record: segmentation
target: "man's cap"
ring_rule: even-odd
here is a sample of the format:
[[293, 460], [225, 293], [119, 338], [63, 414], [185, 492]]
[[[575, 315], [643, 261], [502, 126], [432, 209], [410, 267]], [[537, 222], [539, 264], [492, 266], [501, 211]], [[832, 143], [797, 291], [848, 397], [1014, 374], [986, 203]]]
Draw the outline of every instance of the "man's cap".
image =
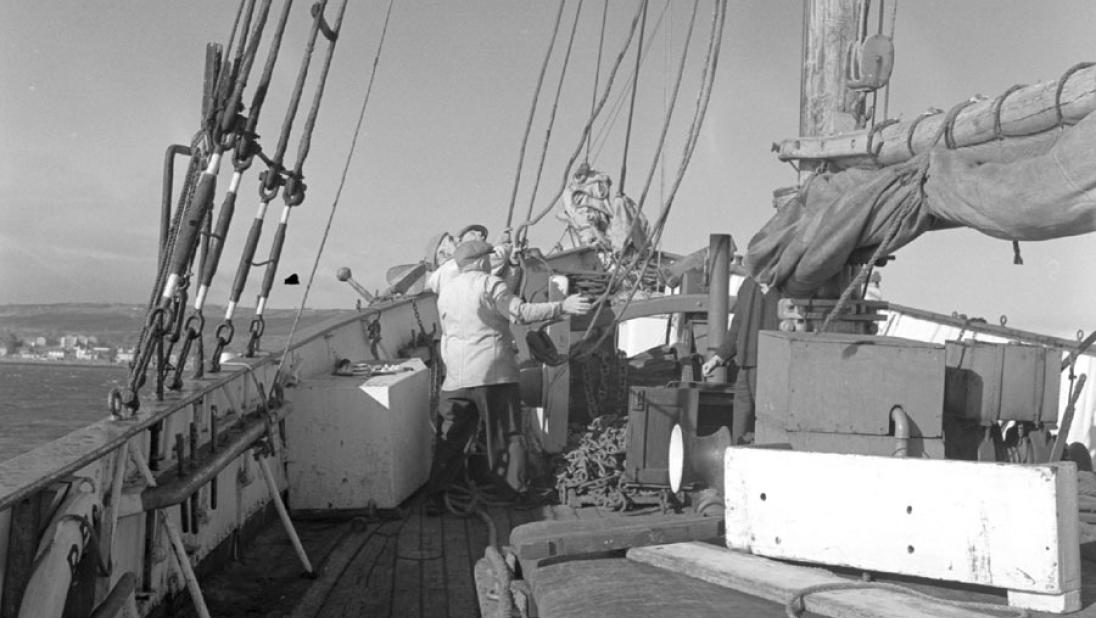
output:
[[488, 231], [486, 227], [480, 224], [470, 224], [462, 229], [457, 236], [457, 240], [464, 236], [467, 232], [471, 231], [475, 231], [479, 232], [486, 238], [488, 234]]
[[470, 264], [474, 263], [479, 259], [492, 253], [493, 247], [485, 241], [477, 240], [470, 240], [462, 243], [457, 247], [454, 254], [454, 258], [458, 266], [462, 268]]

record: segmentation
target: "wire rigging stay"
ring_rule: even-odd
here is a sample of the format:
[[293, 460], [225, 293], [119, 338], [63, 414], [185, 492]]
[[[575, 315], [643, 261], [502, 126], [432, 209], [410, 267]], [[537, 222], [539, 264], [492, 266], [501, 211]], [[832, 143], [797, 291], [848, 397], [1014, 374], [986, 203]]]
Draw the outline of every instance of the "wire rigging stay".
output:
[[578, 26], [582, 11], [584, 0], [579, 0], [576, 10], [567, 47], [562, 64], [552, 107], [546, 129], [536, 175], [530, 195], [526, 218], [531, 217], [534, 207], [535, 199], [538, 191], [547, 155], [549, 144], [553, 129], [564, 82], [572, 52]]
[[283, 369], [295, 333], [305, 306], [334, 218], [350, 168], [363, 125], [386, 36], [394, 0], [389, 0], [376, 52], [373, 61], [369, 79], [349, 149], [331, 207], [329, 215], [309, 277], [279, 360], [278, 368], [275, 373], [281, 377]]
[[[324, 18], [325, 2], [314, 4], [312, 10], [315, 20], [315, 26], [321, 29], [328, 40], [327, 52], [323, 62], [310, 109], [299, 142], [296, 161], [292, 172], [288, 173], [283, 194], [284, 207], [267, 262], [261, 290], [249, 331], [251, 335], [247, 345], [247, 356], [254, 356], [258, 349], [264, 327], [263, 315], [275, 277], [287, 231], [289, 216], [293, 208], [303, 203], [306, 190], [303, 168], [311, 147], [311, 141], [338, 37], [348, 0], [342, 0], [334, 24], [328, 27]], [[305, 70], [302, 69], [302, 81]]]
[[[207, 47], [200, 130], [190, 147], [171, 146], [166, 153], [161, 248], [156, 280], [126, 387], [113, 389], [107, 399], [114, 417], [132, 416], [140, 408], [138, 393], [155, 358], [158, 398], [162, 399], [164, 383], [171, 368], [176, 372], [168, 387], [180, 389], [182, 369], [193, 345], [197, 345], [197, 375], [201, 376], [203, 311], [230, 226], [241, 177], [258, 155], [269, 167], [260, 179], [260, 196], [264, 208], [283, 185], [288, 185], [284, 195], [288, 207], [299, 205], [304, 199], [303, 167], [308, 154], [336, 38], [347, 3], [343, 0], [333, 28], [324, 20], [322, 0], [312, 7], [311, 34], [321, 32], [331, 41], [301, 139], [293, 171], [286, 171], [281, 164], [310, 60], [311, 43], [304, 59], [294, 99], [289, 107], [274, 157], [267, 157], [258, 143], [256, 130], [292, 6], [292, 0], [284, 1], [260, 81], [254, 90], [247, 116], [243, 116], [243, 98], [273, 0], [242, 0], [237, 8], [227, 49], [213, 43]], [[221, 161], [230, 152], [235, 170], [213, 228], [213, 202]], [[187, 176], [178, 192], [178, 204], [172, 213], [170, 201], [174, 159], [179, 153], [190, 156]], [[211, 370], [218, 370], [217, 357], [231, 338], [231, 312], [217, 331], [217, 355], [212, 359]], [[199, 285], [192, 314], [184, 320], [189, 288], [196, 265]], [[258, 237], [256, 231], [254, 225], [243, 253], [250, 267]], [[182, 339], [182, 346], [175, 361], [172, 346]], [[246, 282], [246, 273], [237, 270], [237, 278]], [[267, 265], [276, 269], [276, 257]]]
[[565, 5], [565, 0], [560, 0], [550, 41], [539, 73], [530, 108], [530, 112], [525, 126], [519, 154], [516, 173], [509, 203], [505, 228], [511, 228], [517, 195], [525, 154], [528, 138], [531, 128], [544, 78], [558, 34], [560, 24]]
[[[207, 45], [204, 97], [203, 101], [201, 141], [208, 147], [191, 149], [191, 172], [204, 167], [195, 181], [192, 173], [188, 173], [187, 184], [181, 192], [180, 206], [174, 216], [175, 226], [169, 233], [171, 246], [161, 254], [161, 261], [147, 318], [138, 343], [137, 354], [132, 365], [126, 388], [112, 390], [108, 400], [113, 415], [122, 417], [124, 407], [132, 414], [139, 408], [138, 392], [144, 383], [153, 354], [157, 357], [156, 397], [162, 399], [172, 346], [180, 339], [192, 265], [201, 240], [201, 231], [209, 218], [221, 158], [226, 148], [231, 147], [231, 140], [227, 140], [217, 120], [234, 101], [231, 90], [233, 76], [241, 76], [240, 72], [224, 64], [220, 45]], [[245, 40], [241, 35], [239, 45], [243, 47]], [[235, 38], [235, 27], [231, 38]]]

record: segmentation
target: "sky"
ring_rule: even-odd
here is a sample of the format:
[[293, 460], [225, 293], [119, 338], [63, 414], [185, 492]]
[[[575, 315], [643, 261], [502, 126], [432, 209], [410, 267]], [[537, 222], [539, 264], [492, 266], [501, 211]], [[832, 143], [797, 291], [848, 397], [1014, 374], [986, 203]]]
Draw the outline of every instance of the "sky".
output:
[[[172, 143], [188, 143], [198, 129], [205, 44], [227, 41], [237, 4], [228, 0], [95, 1], [20, 0], [0, 4], [0, 303], [147, 302], [155, 276], [164, 151]], [[384, 19], [387, 0], [350, 0], [305, 170], [307, 200], [294, 210], [270, 307], [297, 307], [305, 289], [279, 283], [291, 272], [307, 281], [334, 205], [334, 216], [307, 302], [310, 308], [352, 308], [357, 295], [333, 275], [343, 265], [367, 288], [382, 288], [387, 267], [420, 260], [430, 235], [478, 221], [496, 233], [505, 223], [536, 80], [552, 31], [558, 3], [527, 0], [396, 1], [363, 126], [341, 197], [335, 202]], [[771, 191], [795, 184], [797, 173], [770, 153], [770, 145], [797, 134], [802, 3], [797, 0], [731, 0], [712, 100], [697, 149], [678, 192], [663, 239], [664, 249], [685, 253], [707, 246], [709, 233], [731, 233], [742, 248], [771, 215]], [[994, 97], [1013, 84], [1053, 80], [1077, 61], [1093, 59], [1096, 4], [1082, 0], [1037, 3], [1024, 0], [917, 1], [898, 4], [889, 116], [909, 119], [932, 105], [946, 109], [976, 93]], [[886, 299], [947, 314], [954, 311], [1060, 336], [1094, 328], [1096, 254], [1093, 235], [1023, 244], [1024, 266], [1013, 266], [1011, 245], [967, 229], [928, 233], [904, 248], [882, 272]], [[589, 0], [584, 4], [535, 201], [538, 212], [559, 187], [589, 111], [596, 76], [602, 85], [627, 32], [635, 0], [609, 0], [601, 70], [596, 70], [603, 3]], [[651, 0], [647, 34], [651, 42], [639, 75], [625, 192], [638, 197], [650, 168], [693, 4]], [[677, 106], [646, 209], [656, 211], [675, 177], [697, 91], [712, 11], [711, 0], [702, 1]], [[263, 143], [273, 149], [309, 27], [306, 3], [297, 3], [258, 129]], [[208, 302], [225, 305], [244, 239], [259, 202], [257, 165], [244, 177], [226, 249]], [[566, 39], [562, 37], [546, 76], [519, 185], [515, 219], [523, 219], [530, 199]], [[626, 110], [596, 122], [591, 164], [618, 179], [624, 152]], [[550, 215], [529, 234], [533, 244], [550, 249], [564, 230]], [[265, 260], [283, 202], [272, 201], [256, 260]], [[619, 101], [619, 86], [631, 76], [634, 58], [630, 52], [608, 103]], [[254, 268], [242, 303], [251, 306], [262, 274]], [[303, 115], [295, 123], [286, 159], [294, 161]], [[570, 29], [576, 2], [567, 2], [560, 37]], [[219, 204], [231, 170], [224, 166], [215, 203]], [[268, 51], [265, 39], [251, 85]], [[301, 109], [311, 101], [314, 83], [310, 80]]]

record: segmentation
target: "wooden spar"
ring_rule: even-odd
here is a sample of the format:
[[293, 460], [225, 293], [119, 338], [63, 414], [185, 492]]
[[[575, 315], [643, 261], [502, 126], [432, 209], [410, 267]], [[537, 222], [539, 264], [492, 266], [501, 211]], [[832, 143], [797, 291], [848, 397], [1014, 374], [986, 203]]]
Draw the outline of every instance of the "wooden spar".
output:
[[[1003, 137], [1025, 137], [1029, 149], [1036, 143], [1051, 143], [1057, 135], [1038, 136], [1062, 125], [1075, 124], [1096, 108], [1096, 66], [1075, 65], [1058, 79], [1016, 89], [971, 104], [956, 115], [951, 134], [956, 148], [967, 148], [993, 144]], [[778, 158], [782, 160], [853, 160], [858, 163], [872, 158], [868, 149], [875, 152], [875, 164], [889, 166], [908, 160], [913, 154], [927, 150], [944, 123], [946, 114], [940, 113], [917, 120], [905, 121], [883, 127], [869, 138], [870, 131], [846, 131], [833, 135], [801, 131], [802, 138], [784, 140], [777, 145]], [[994, 160], [1008, 155], [994, 153], [988, 148], [984, 160]]]
[[[858, 39], [861, 10], [865, 4], [857, 0], [804, 0], [803, 42], [801, 82], [800, 136], [824, 136], [856, 128], [857, 94], [849, 88], [845, 67], [845, 50]], [[848, 272], [841, 272], [823, 287], [827, 290], [844, 289], [847, 284]], [[800, 172], [812, 172], [825, 162], [805, 160], [799, 166]], [[823, 297], [836, 294], [820, 293]]]
[[861, 3], [856, 0], [804, 0], [803, 46], [801, 80], [800, 136], [823, 136], [853, 130], [855, 126], [854, 113], [857, 98], [856, 93], [848, 88], [844, 60], [844, 51], [857, 37]]

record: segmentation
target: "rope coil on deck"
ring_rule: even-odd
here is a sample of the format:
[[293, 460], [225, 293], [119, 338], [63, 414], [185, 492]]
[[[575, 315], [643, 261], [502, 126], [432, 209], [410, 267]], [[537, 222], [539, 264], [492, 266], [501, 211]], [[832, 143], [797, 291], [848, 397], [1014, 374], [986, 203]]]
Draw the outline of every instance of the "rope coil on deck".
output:
[[806, 610], [805, 597], [809, 595], [846, 590], [883, 590], [902, 593], [918, 598], [948, 605], [959, 608], [985, 611], [1004, 616], [1020, 618], [1030, 618], [1031, 614], [1025, 609], [981, 602], [957, 601], [942, 598], [927, 594], [911, 588], [890, 583], [861, 581], [850, 581], [846, 582], [820, 584], [804, 588], [794, 594], [785, 604], [785, 614], [790, 618], [799, 618]]

